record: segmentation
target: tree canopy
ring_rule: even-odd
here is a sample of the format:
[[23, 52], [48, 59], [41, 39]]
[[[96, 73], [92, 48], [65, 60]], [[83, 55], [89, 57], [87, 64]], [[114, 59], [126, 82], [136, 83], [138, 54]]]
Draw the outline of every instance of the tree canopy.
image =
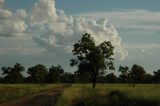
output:
[[131, 69], [131, 71], [129, 75], [132, 80], [133, 83], [143, 83], [143, 79], [144, 77], [146, 72], [143, 67], [136, 64], [134, 64]]
[[7, 83], [22, 83], [23, 81], [23, 75], [20, 73], [24, 71], [24, 68], [21, 64], [17, 63], [12, 67], [2, 67], [1, 70], [3, 71], [2, 75], [4, 76], [3, 81]]
[[127, 66], [123, 67], [124, 66], [119, 66], [119, 70], [118, 71], [122, 73], [119, 75], [119, 78], [120, 82], [126, 83], [129, 82], [129, 73], [130, 71], [128, 67]]
[[154, 71], [154, 80], [156, 83], [160, 83], [160, 69], [156, 71]]
[[44, 65], [40, 64], [37, 65], [28, 69], [27, 73], [30, 75], [28, 78], [29, 81], [33, 83], [44, 83], [45, 81], [45, 79], [48, 73], [47, 69]]
[[52, 82], [61, 82], [62, 76], [64, 72], [63, 68], [59, 65], [57, 67], [53, 66], [52, 65], [50, 69], [49, 67], [49, 72], [47, 76], [47, 82], [51, 83]]
[[[79, 70], [73, 73], [69, 72], [65, 72], [61, 65], [55, 66], [51, 66], [50, 68], [46, 68], [46, 66], [39, 64], [29, 68], [26, 71], [29, 73], [28, 76], [23, 76], [25, 75], [21, 73], [24, 72], [24, 68], [21, 64], [17, 63], [15, 65], [7, 67], [5, 66], [3, 66], [1, 70], [3, 75], [0, 76], [0, 83], [9, 83], [13, 84], [22, 83], [41, 83], [39, 84], [48, 83], [89, 83], [93, 83], [92, 79], [91, 72], [86, 70], [80, 71]], [[126, 66], [121, 66], [120, 65], [119, 70], [120, 73], [118, 77], [117, 74], [114, 73], [102, 74], [98, 76], [97, 81], [99, 83], [158, 83], [156, 84], [160, 83], [160, 69], [156, 71], [153, 71], [153, 75], [149, 73], [146, 73], [146, 71], [142, 66], [134, 64], [131, 68], [130, 68]]]
[[96, 85], [96, 84], [98, 77], [104, 74], [106, 69], [114, 69], [113, 60], [114, 60], [113, 57], [114, 53], [113, 52], [114, 48], [110, 42], [110, 41], [107, 42], [105, 41], [98, 45], [97, 46], [94, 40], [91, 36], [90, 34], [86, 33], [84, 34], [83, 34], [81, 39], [76, 43], [74, 44], [74, 48], [72, 52], [75, 57], [75, 58], [70, 60], [71, 62], [71, 66], [73, 66], [77, 65], [79, 73], [89, 73], [90, 77], [91, 75], [93, 85], [93, 89]]

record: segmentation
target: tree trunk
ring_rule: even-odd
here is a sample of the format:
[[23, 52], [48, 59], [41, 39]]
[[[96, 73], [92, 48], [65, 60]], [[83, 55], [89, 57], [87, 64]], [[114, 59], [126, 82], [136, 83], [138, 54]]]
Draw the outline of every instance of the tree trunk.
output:
[[95, 88], [96, 86], [97, 79], [98, 73], [97, 67], [96, 69], [95, 67], [94, 72], [92, 78], [92, 82], [93, 80], [92, 84], [93, 82], [92, 88]]
[[96, 87], [97, 75], [95, 74], [93, 78], [93, 82], [91, 83], [93, 83], [92, 88], [95, 88]]
[[95, 88], [96, 84], [96, 80], [94, 79], [93, 78], [93, 83], [92, 88]]

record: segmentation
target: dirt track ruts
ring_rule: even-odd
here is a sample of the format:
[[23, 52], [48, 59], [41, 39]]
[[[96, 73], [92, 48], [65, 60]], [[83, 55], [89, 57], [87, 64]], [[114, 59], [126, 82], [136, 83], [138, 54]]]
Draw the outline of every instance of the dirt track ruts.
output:
[[0, 104], [0, 106], [54, 106], [58, 98], [59, 95], [60, 97], [60, 95], [65, 88], [70, 86], [72, 85], [67, 85], [67, 86], [55, 88], [53, 88], [53, 90], [48, 91], [35, 94], [28, 96], [15, 100], [5, 103]]

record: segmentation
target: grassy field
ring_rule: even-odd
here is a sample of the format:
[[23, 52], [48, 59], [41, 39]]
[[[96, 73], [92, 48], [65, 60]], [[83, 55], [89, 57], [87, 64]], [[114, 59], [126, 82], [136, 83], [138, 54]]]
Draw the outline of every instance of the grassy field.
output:
[[[160, 106], [160, 85], [152, 84], [138, 84], [134, 86], [131, 84], [97, 84], [97, 88], [93, 89], [91, 84], [74, 84], [70, 87], [65, 89], [61, 96], [58, 99], [57, 106]], [[21, 84], [16, 85], [12, 84], [3, 84], [5, 85], [0, 85], [0, 103], [1, 103], [12, 100], [16, 98], [20, 98], [24, 96], [33, 94], [39, 92], [46, 91], [52, 89], [56, 87], [61, 87], [64, 85], [62, 84], [49, 84], [45, 85], [33, 84], [26, 84], [21, 85]]]
[[29, 95], [40, 92], [50, 90], [56, 87], [60, 87], [64, 85], [62, 84], [48, 84], [44, 85], [36, 84], [0, 84], [0, 103], [6, 102], [14, 99], [19, 98], [24, 96]]
[[97, 89], [92, 89], [92, 88], [90, 84], [73, 84], [72, 87], [65, 89], [58, 101], [57, 106], [160, 106], [160, 85], [148, 84], [138, 84], [134, 86], [130, 84], [98, 84], [96, 88]]

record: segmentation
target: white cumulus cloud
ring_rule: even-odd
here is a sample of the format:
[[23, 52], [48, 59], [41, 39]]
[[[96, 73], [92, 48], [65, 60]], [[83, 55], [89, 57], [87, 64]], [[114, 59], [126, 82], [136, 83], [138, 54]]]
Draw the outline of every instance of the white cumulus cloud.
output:
[[0, 19], [6, 19], [11, 17], [12, 16], [12, 12], [8, 10], [6, 10], [0, 9]]
[[160, 12], [158, 11], [152, 11], [144, 10], [134, 9], [132, 10], [121, 10], [117, 11], [103, 12], [98, 12], [86, 13], [76, 14], [76, 16], [80, 16], [79, 15], [89, 18], [93, 19], [98, 20], [104, 17], [108, 17], [117, 28], [132, 29], [139, 29], [152, 31], [152, 30], [156, 31], [154, 30], [160, 30]]
[[[34, 5], [29, 13], [22, 9], [19, 9], [14, 13], [9, 10], [3, 9], [5, 8], [0, 8], [0, 36], [10, 37], [14, 36], [18, 36], [27, 34], [29, 35], [32, 31], [32, 36], [30, 36], [39, 46], [48, 50], [49, 51], [54, 53], [58, 55], [70, 53], [72, 49], [72, 45], [79, 40], [84, 33], [90, 33], [95, 40], [96, 43], [98, 44], [104, 41], [111, 41], [115, 48], [115, 56], [123, 60], [128, 54], [128, 53], [124, 48], [122, 44], [122, 40], [118, 34], [118, 33], [115, 27], [110, 23], [108, 19], [104, 18], [96, 20], [94, 19], [87, 18], [80, 16], [74, 16], [65, 14], [64, 10], [56, 9], [55, 1], [53, 0], [38, 0]], [[4, 0], [0, 0], [0, 4], [4, 4]]]
[[55, 21], [57, 18], [56, 10], [55, 6], [55, 2], [52, 1], [54, 0], [38, 0], [37, 4], [36, 2], [32, 10], [32, 14], [30, 18], [30, 19], [34, 24], [34, 22], [41, 23], [46, 23]]
[[27, 26], [26, 26], [24, 21], [18, 20], [7, 20], [9, 21], [5, 21], [5, 25], [2, 30], [3, 31], [6, 33], [8, 32], [9, 33], [20, 33], [24, 32]]
[[6, 0], [0, 0], [0, 10], [2, 8], [5, 1]]
[[27, 17], [27, 14], [25, 10], [21, 9], [20, 9], [18, 10], [17, 10], [15, 14], [17, 18], [23, 19]]
[[[9, 10], [2, 8], [0, 8], [0, 36], [9, 37], [16, 36], [20, 36], [24, 35], [25, 31], [26, 31], [27, 25], [25, 21], [25, 19], [27, 16], [27, 14], [25, 10], [21, 9], [17, 10], [16, 13], [14, 13]], [[5, 2], [4, 0], [0, 0], [0, 4]]]
[[32, 27], [39, 27], [39, 29], [41, 29], [43, 33], [39, 36], [35, 36], [33, 39], [41, 46], [42, 46], [55, 53], [58, 51], [61, 52], [66, 52], [70, 51], [71, 47], [71, 46], [65, 44], [72, 44], [76, 42], [81, 38], [82, 34], [86, 33], [86, 32], [91, 34], [94, 38], [97, 44], [98, 44], [104, 41], [111, 41], [115, 48], [115, 54], [117, 58], [124, 59], [128, 54], [128, 52], [124, 49], [122, 45], [122, 41], [118, 34], [118, 33], [115, 28], [108, 20], [109, 19], [101, 19], [97, 20], [91, 19], [87, 19], [83, 17], [79, 16], [76, 16], [66, 15], [64, 11], [56, 9], [54, 0], [39, 0], [34, 6], [32, 10], [32, 13], [30, 18]]

